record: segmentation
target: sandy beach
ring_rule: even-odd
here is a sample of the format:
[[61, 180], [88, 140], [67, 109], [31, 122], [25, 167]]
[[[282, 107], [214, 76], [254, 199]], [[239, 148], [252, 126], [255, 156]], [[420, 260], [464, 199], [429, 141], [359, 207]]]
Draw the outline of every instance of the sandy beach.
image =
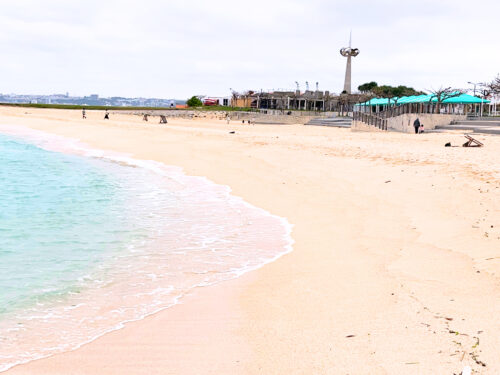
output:
[[479, 374], [500, 374], [500, 228], [500, 137], [484, 135], [476, 137], [486, 145], [482, 148], [443, 147], [448, 142], [460, 146], [465, 140], [462, 133], [433, 133], [418, 135], [395, 133], [358, 133], [345, 129], [297, 125], [245, 125], [217, 120], [170, 120], [168, 125], [159, 125], [154, 117], [144, 123], [139, 116], [111, 114], [110, 121], [104, 121], [102, 112], [87, 111], [87, 120], [81, 120], [81, 111], [0, 107], [0, 123], [27, 127], [78, 139], [96, 148], [126, 153], [138, 159], [154, 160], [182, 167], [187, 175], [204, 176], [217, 183], [230, 186], [235, 195], [293, 223], [294, 252], [240, 278], [197, 290], [173, 307], [104, 336], [79, 349], [17, 366], [5, 373], [10, 375], [179, 374], [459, 374], [467, 364]]

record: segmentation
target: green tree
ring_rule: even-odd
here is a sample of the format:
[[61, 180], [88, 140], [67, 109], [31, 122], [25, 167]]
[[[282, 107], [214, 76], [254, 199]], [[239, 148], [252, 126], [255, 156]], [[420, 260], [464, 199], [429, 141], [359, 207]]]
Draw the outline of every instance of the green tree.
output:
[[358, 90], [363, 93], [370, 92], [378, 86], [377, 82], [371, 81], [373, 82], [366, 83], [359, 86], [358, 85]]
[[201, 100], [196, 96], [194, 96], [187, 100], [187, 105], [190, 107], [199, 107], [203, 106], [203, 104]]
[[400, 85], [400, 86], [397, 87], [397, 90], [399, 90], [400, 95], [396, 95], [400, 97], [403, 96], [409, 96], [424, 95], [425, 93], [421, 91], [415, 90], [414, 88]]
[[418, 91], [413, 88], [401, 85], [396, 87], [388, 85], [384, 85], [382, 86], [378, 86], [371, 91], [376, 95], [380, 97], [390, 98], [397, 97], [417, 95], [420, 95], [424, 93]]

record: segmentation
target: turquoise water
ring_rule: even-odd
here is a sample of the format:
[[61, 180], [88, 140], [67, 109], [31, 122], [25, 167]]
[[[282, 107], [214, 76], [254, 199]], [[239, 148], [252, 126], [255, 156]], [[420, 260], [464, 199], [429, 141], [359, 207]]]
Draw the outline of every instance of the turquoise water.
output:
[[126, 199], [119, 176], [113, 174], [111, 168], [101, 161], [94, 160], [90, 162], [82, 157], [47, 151], [20, 140], [0, 135], [0, 315], [17, 309], [30, 307], [56, 297], [64, 297], [71, 291], [78, 293], [80, 281], [112, 252], [120, 252], [136, 233], [131, 230], [127, 217], [121, 214], [125, 207]]
[[0, 177], [0, 372], [20, 363], [74, 349], [124, 325], [174, 305], [194, 288], [203, 287], [234, 278], [274, 260], [291, 250], [290, 226], [284, 219], [274, 216], [231, 195], [228, 187], [215, 184], [203, 177], [186, 176], [180, 168], [166, 166], [160, 163], [134, 159], [126, 155], [95, 150], [77, 141], [30, 130], [0, 125]]

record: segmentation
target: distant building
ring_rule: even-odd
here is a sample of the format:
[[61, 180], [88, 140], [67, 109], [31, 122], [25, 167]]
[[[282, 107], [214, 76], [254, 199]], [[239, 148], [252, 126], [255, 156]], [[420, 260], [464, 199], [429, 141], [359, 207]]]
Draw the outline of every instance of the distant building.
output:
[[[122, 97], [100, 98], [99, 95], [95, 94], [83, 97], [72, 97], [67, 94], [37, 95], [27, 95], [5, 94], [0, 94], [0, 103], [40, 103], [51, 104], [74, 105], [84, 105], [107, 106], [123, 107], [132, 106], [136, 107], [140, 106], [170, 108], [175, 108], [177, 101], [172, 99], [150, 98], [128, 98]], [[180, 103], [184, 103], [184, 101], [180, 101]]]
[[231, 98], [227, 97], [205, 97], [201, 100], [205, 106], [229, 106], [231, 103]]
[[360, 95], [338, 95], [332, 94], [328, 91], [322, 91], [318, 90], [314, 91], [310, 90], [303, 92], [298, 90], [294, 91], [283, 91], [257, 92], [249, 91], [245, 94], [235, 94], [232, 102], [232, 106], [237, 107], [261, 109], [282, 110], [329, 111], [351, 110], [354, 104], [360, 101]]

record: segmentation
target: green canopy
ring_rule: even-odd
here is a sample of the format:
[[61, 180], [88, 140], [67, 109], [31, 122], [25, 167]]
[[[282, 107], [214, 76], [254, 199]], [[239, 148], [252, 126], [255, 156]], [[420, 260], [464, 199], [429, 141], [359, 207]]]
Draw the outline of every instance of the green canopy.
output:
[[[486, 103], [490, 103], [490, 100], [483, 99], [470, 95], [466, 94], [462, 94], [462, 95], [455, 97], [450, 98], [443, 100], [443, 103], [452, 104], [469, 104]], [[435, 97], [433, 101], [437, 102], [437, 98], [436, 99]]]
[[358, 104], [360, 105], [373, 106], [382, 105], [395, 104], [395, 103], [394, 99], [382, 98], [373, 98], [365, 103]]
[[[428, 95], [406, 96], [404, 97], [388, 99], [389, 98], [374, 98], [366, 102], [362, 103], [356, 104], [356, 106], [368, 106], [385, 105], [394, 104], [398, 105], [412, 103], [437, 103], [438, 101], [437, 96], [433, 94]], [[482, 99], [478, 97], [466, 94], [461, 94], [461, 95], [443, 100], [442, 103], [447, 104], [469, 104], [490, 103], [489, 100]]]

